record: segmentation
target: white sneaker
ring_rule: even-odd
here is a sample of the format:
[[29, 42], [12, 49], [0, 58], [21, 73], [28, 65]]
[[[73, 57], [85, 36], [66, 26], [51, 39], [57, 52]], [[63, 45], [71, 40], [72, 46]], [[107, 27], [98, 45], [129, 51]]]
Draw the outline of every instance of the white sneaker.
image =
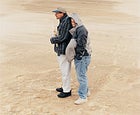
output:
[[79, 97], [74, 103], [77, 105], [83, 104], [83, 103], [87, 102], [87, 97], [86, 99], [82, 99]]
[[88, 89], [87, 96], [88, 98], [91, 94], [89, 90]]

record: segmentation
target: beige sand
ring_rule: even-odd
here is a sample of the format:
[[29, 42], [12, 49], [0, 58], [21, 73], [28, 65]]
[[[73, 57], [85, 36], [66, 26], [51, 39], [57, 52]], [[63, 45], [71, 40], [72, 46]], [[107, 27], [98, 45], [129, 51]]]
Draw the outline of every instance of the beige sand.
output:
[[[139, 4], [138, 0], [114, 0], [107, 0], [105, 1], [99, 0], [25, 0], [0, 0], [0, 115], [140, 115], [140, 58], [140, 15], [139, 13], [140, 9], [138, 5]], [[93, 48], [92, 61], [90, 65], [88, 73], [89, 85], [91, 91], [91, 95], [88, 99], [88, 102], [80, 106], [74, 105], [74, 101], [78, 98], [77, 92], [78, 86], [73, 63], [72, 70], [72, 96], [65, 99], [61, 99], [57, 98], [55, 88], [61, 85], [61, 76], [56, 57], [56, 55], [53, 51], [53, 46], [50, 44], [49, 39], [57, 23], [53, 13], [50, 11], [59, 6], [65, 7], [69, 13], [76, 12], [80, 15], [89, 32]]]

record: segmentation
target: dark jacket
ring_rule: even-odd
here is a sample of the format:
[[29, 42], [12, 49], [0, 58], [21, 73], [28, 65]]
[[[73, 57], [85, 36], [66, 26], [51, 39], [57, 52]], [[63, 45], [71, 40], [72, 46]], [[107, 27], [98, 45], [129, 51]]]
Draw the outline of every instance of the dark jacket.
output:
[[[87, 56], [91, 55], [92, 49], [91, 50], [90, 40], [88, 36], [88, 32], [84, 25], [83, 25], [81, 20], [77, 14], [76, 13], [72, 13], [70, 17], [75, 21], [76, 25], [76, 26], [71, 29], [70, 32], [73, 37], [73, 39], [77, 40], [76, 41], [76, 45], [77, 44], [75, 48], [75, 58], [79, 60], [82, 59], [83, 56]], [[69, 50], [68, 47], [67, 50]]]
[[72, 37], [69, 31], [72, 27], [70, 17], [69, 18], [67, 14], [65, 14], [60, 20], [60, 22], [57, 28], [58, 34], [58, 36], [54, 37], [53, 36], [50, 40], [53, 45], [54, 43], [54, 50], [57, 54], [59, 57], [61, 54], [65, 55], [65, 52], [66, 48]]
[[76, 52], [75, 58], [80, 60], [80, 58], [81, 60], [83, 56], [89, 56], [90, 55], [87, 50], [86, 47], [88, 35], [88, 32], [86, 28], [82, 25], [82, 26], [77, 27], [73, 35], [73, 38], [76, 40], [77, 44], [76, 48], [75, 49], [75, 54]]

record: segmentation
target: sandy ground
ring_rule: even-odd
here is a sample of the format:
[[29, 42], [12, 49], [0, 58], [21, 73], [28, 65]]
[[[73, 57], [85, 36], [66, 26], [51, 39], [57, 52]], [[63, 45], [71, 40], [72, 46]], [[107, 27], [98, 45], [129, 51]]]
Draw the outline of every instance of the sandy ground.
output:
[[[94, 0], [52, 0], [0, 0], [0, 115], [140, 115], [140, 109], [140, 51], [140, 9], [138, 0]], [[72, 96], [65, 99], [61, 99], [57, 98], [55, 88], [61, 85], [61, 75], [56, 58], [56, 55], [53, 51], [53, 46], [50, 44], [49, 39], [52, 34], [52, 32], [57, 24], [57, 21], [51, 11], [55, 8], [61, 6], [67, 9], [69, 13], [74, 12], [78, 12], [89, 31], [93, 49], [92, 60], [88, 72], [89, 85], [91, 93], [91, 97], [88, 97], [88, 102], [80, 106], [74, 105], [74, 101], [78, 98], [77, 92], [78, 86], [78, 82], [77, 82], [73, 63], [72, 67], [72, 76], [71, 80], [72, 90]]]

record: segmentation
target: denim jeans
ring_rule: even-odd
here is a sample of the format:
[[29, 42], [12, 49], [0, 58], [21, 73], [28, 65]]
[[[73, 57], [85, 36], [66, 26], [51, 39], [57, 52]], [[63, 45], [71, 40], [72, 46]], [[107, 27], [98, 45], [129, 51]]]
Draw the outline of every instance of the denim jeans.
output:
[[78, 93], [80, 98], [85, 99], [86, 99], [88, 90], [88, 79], [86, 74], [88, 67], [89, 63], [90, 65], [91, 56], [83, 56], [81, 60], [75, 59], [77, 58], [74, 59], [75, 67], [77, 75], [78, 83], [79, 81], [79, 86]]

